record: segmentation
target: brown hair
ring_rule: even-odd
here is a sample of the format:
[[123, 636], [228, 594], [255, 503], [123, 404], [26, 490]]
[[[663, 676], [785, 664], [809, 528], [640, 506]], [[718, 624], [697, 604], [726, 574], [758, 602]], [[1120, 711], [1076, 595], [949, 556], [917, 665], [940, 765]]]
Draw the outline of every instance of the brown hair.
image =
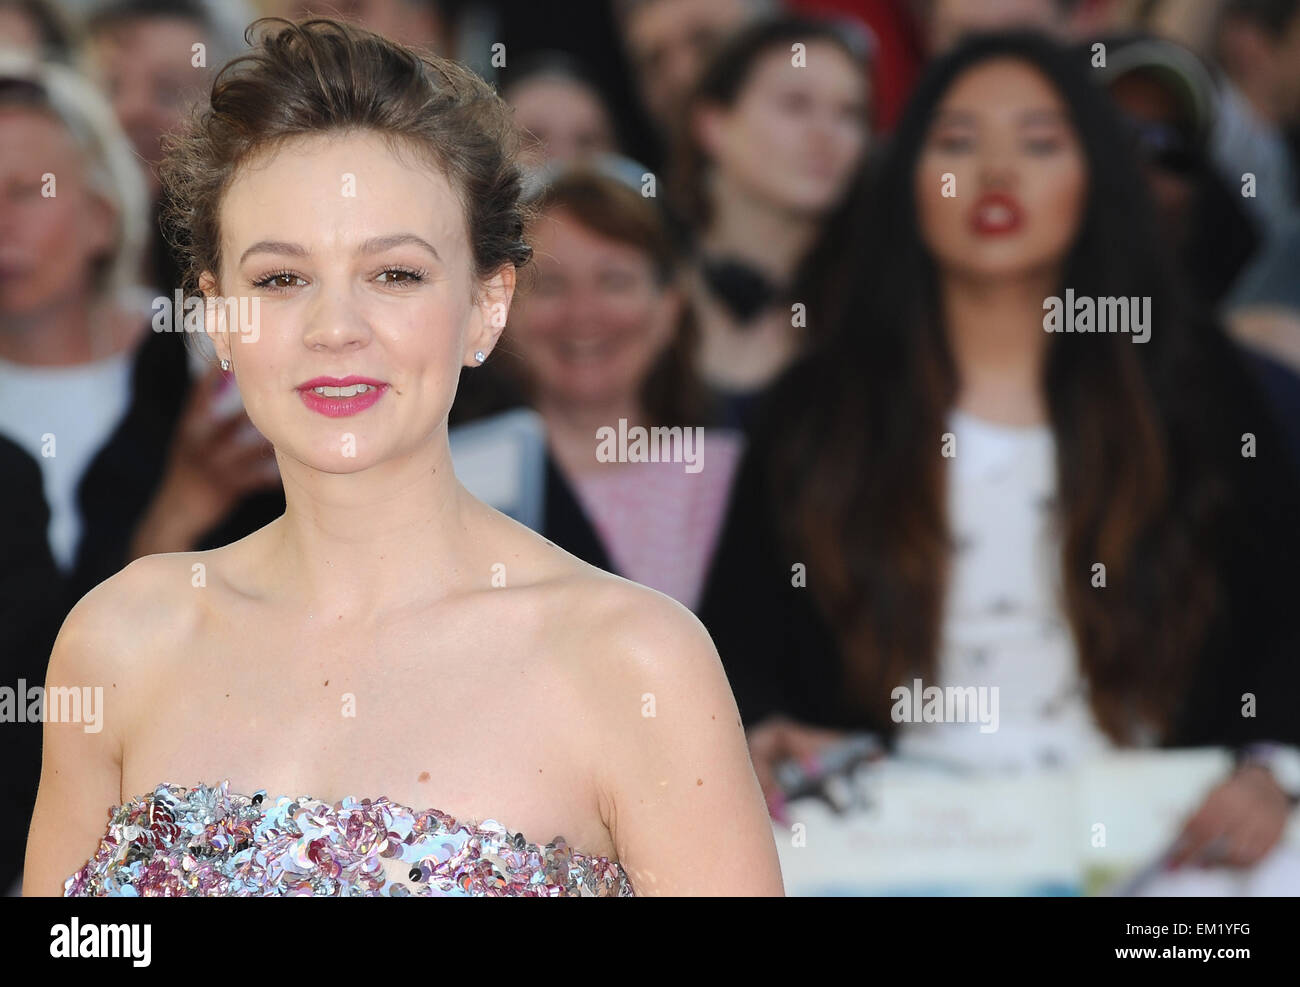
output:
[[[648, 256], [661, 286], [671, 286], [680, 263], [666, 224], [659, 210], [635, 189], [592, 168], [577, 166], [565, 171], [529, 203], [537, 217], [561, 208], [575, 217], [586, 229], [616, 242], [631, 245]], [[709, 417], [708, 396], [694, 369], [694, 355], [698, 340], [698, 328], [689, 304], [685, 304], [672, 339], [643, 381], [640, 398], [649, 425], [695, 425]]]
[[[200, 273], [220, 269], [219, 206], [239, 167], [253, 156], [298, 136], [353, 129], [373, 131], [428, 156], [447, 176], [463, 204], [476, 275], [482, 279], [509, 263], [519, 268], [529, 260], [532, 250], [523, 240], [525, 213], [521, 201], [521, 173], [515, 159], [519, 140], [508, 108], [481, 78], [452, 60], [418, 53], [373, 33], [326, 18], [295, 23], [279, 18], [263, 18], [250, 25], [246, 35], [253, 50], [228, 62], [214, 80], [208, 107], [201, 107], [181, 132], [166, 139], [166, 155], [160, 169], [164, 193], [163, 220], [169, 239], [181, 254], [186, 290], [195, 291]], [[267, 29], [255, 43], [252, 36], [262, 28]]]
[[[865, 175], [813, 254], [805, 289], [811, 320], [825, 321], [821, 343], [792, 370], [774, 409], [768, 477], [784, 543], [807, 565], [809, 592], [833, 628], [846, 663], [844, 691], [853, 706], [887, 723], [892, 688], [917, 676], [929, 681], [936, 674], [955, 542], [945, 501], [951, 481], [941, 444], [961, 380], [941, 311], [941, 272], [919, 232], [914, 185], [917, 163], [942, 97], [962, 73], [991, 58], [1016, 57], [1042, 72], [1070, 108], [1090, 174], [1089, 203], [1059, 280], [1085, 297], [1150, 297], [1151, 335], [1141, 346], [1118, 334], [1052, 334], [1041, 376], [1057, 457], [1055, 502], [1040, 506], [1059, 536], [1060, 611], [1070, 625], [1093, 714], [1116, 743], [1132, 743], [1147, 729], [1164, 738], [1176, 734], [1193, 671], [1217, 645], [1211, 634], [1226, 614], [1227, 589], [1218, 573], [1242, 473], [1239, 435], [1267, 425], [1235, 388], [1248, 375], [1219, 331], [1186, 303], [1161, 251], [1150, 203], [1113, 107], [1074, 53], [1034, 34], [999, 34], [975, 38], [930, 66], [875, 170]], [[1094, 584], [1096, 563], [1106, 565], [1106, 584]]]

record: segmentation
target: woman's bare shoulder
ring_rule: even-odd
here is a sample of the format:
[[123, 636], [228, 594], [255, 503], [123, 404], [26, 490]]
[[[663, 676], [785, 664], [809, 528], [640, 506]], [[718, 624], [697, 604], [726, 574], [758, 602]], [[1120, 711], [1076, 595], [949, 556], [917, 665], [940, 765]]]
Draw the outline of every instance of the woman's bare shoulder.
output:
[[573, 570], [549, 582], [550, 603], [548, 610], [570, 644], [569, 653], [582, 668], [594, 692], [593, 701], [603, 702], [614, 695], [625, 695], [655, 688], [714, 695], [719, 700], [725, 680], [718, 654], [705, 627], [687, 607], [666, 594], [581, 562]]
[[500, 514], [489, 541], [501, 579], [500, 585], [527, 589], [543, 596], [546, 609], [587, 635], [614, 634], [626, 637], [674, 635], [686, 639], [713, 647], [699, 620], [685, 606], [664, 594], [587, 563], [540, 534]]
[[193, 632], [211, 601], [200, 591], [207, 586], [208, 573], [225, 549], [204, 552], [172, 553], [140, 557], [94, 587], [80, 599], [65, 618], [53, 652], [68, 662], [86, 661], [99, 670], [146, 670], [155, 655], [175, 652]]
[[711, 677], [721, 669], [712, 641], [702, 624], [688, 608], [664, 594], [586, 563], [533, 530], [493, 511], [481, 542], [499, 580], [494, 585], [518, 591], [515, 600], [526, 600], [518, 612], [527, 613], [547, 639], [548, 651], [563, 653], [594, 673], [588, 682], [618, 682], [623, 671], [632, 676], [644, 676], [653, 666], [663, 675], [676, 667], [678, 674]]

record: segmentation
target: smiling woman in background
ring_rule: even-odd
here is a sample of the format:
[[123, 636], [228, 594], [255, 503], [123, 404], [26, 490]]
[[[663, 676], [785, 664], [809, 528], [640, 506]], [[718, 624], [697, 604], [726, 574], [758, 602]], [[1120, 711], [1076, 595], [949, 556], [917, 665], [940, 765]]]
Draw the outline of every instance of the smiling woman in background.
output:
[[[537, 278], [511, 318], [511, 335], [532, 402], [544, 420], [549, 450], [543, 534], [586, 560], [668, 594], [690, 608], [696, 606], [702, 593], [743, 438], [732, 430], [704, 428], [709, 399], [692, 366], [697, 331], [678, 280], [678, 263], [658, 208], [637, 190], [592, 168], [564, 172], [537, 198], [531, 236], [537, 251]], [[602, 429], [620, 430], [620, 421], [635, 429], [674, 428], [683, 459], [612, 462], [598, 457]]]
[[51, 657], [47, 686], [103, 687], [105, 729], [91, 735], [75, 723], [47, 723], [40, 793], [31, 825], [25, 894], [343, 895], [780, 894], [775, 848], [731, 694], [707, 633], [679, 603], [588, 566], [469, 496], [452, 472], [446, 424], [461, 367], [483, 363], [504, 327], [525, 245], [515, 134], [505, 105], [470, 71], [326, 19], [295, 24], [271, 20], [251, 51], [221, 71], [207, 107], [172, 147], [163, 170], [193, 282], [208, 296], [251, 296], [261, 302], [257, 339], [220, 320], [208, 328], [220, 356], [235, 372], [249, 416], [274, 446], [288, 506], [279, 519], [223, 549], [143, 557], [87, 595], [66, 619]]
[[[827, 338], [778, 385], [736, 485], [738, 500], [718, 555], [730, 574], [700, 613], [717, 640], [747, 725], [760, 778], [773, 797], [772, 768], [782, 757], [819, 750], [841, 730], [876, 730], [902, 750], [990, 770], [1072, 764], [1115, 747], [1224, 745], [1251, 754], [1190, 819], [1178, 857], [1245, 865], [1276, 846], [1287, 819], [1288, 799], [1250, 744], [1300, 741], [1293, 705], [1297, 689], [1297, 483], [1280, 430], [1240, 351], [1170, 288], [1152, 212], [1117, 115], [1078, 57], [1030, 35], [978, 39], [935, 65], [920, 86], [880, 167], [826, 247], [814, 318], [827, 321]], [[893, 690], [918, 678], [927, 686], [997, 686], [1000, 722], [992, 733], [975, 723], [899, 723]], [[1149, 302], [1151, 323], [1138, 332], [1045, 333], [1044, 306], [1067, 292]], [[806, 566], [807, 589], [791, 587], [793, 564]]]

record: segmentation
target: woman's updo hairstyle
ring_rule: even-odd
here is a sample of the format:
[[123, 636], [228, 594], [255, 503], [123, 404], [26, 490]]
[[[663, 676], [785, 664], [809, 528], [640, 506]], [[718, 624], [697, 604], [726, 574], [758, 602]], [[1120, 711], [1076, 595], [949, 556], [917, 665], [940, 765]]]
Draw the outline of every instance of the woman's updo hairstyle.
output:
[[515, 160], [520, 141], [509, 108], [485, 81], [453, 60], [416, 52], [371, 32], [326, 18], [296, 23], [279, 18], [262, 18], [249, 26], [246, 37], [253, 50], [228, 62], [214, 80], [208, 106], [201, 106], [179, 133], [166, 138], [165, 157], [160, 169], [164, 197], [163, 220], [169, 239], [181, 255], [186, 292], [196, 292], [200, 273], [220, 270], [219, 210], [223, 196], [242, 163], [293, 138], [330, 132], [367, 131], [383, 134], [395, 145], [424, 155], [445, 174], [463, 205], [476, 276], [482, 280], [509, 263], [519, 268], [529, 261], [532, 249], [523, 241], [526, 215], [521, 199], [521, 171]]

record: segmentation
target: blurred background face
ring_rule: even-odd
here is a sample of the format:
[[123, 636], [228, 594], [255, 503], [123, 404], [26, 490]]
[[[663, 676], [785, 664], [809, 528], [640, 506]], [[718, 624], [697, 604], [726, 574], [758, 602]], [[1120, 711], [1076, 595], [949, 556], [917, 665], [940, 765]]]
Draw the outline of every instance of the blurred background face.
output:
[[176, 129], [193, 102], [201, 96], [208, 72], [192, 64], [194, 43], [204, 43], [210, 52], [211, 44], [200, 26], [184, 18], [152, 17], [120, 22], [91, 39], [90, 52], [118, 120], [141, 159], [149, 164], [147, 171], [153, 194], [159, 190], [154, 168], [161, 159], [161, 135]]
[[[1013, 59], [997, 59], [975, 66], [959, 77], [941, 100], [918, 162], [915, 191], [921, 237], [943, 272], [982, 277], [1032, 276], [1060, 266], [1078, 234], [1087, 194], [1087, 163], [1063, 100], [1045, 78], [1030, 65]], [[944, 174], [955, 177], [955, 197], [943, 197]]]
[[599, 97], [588, 88], [577, 81], [556, 76], [538, 76], [511, 88], [507, 97], [514, 108], [516, 123], [539, 140], [542, 161], [570, 161], [616, 150], [611, 122]]
[[680, 296], [659, 283], [650, 255], [635, 246], [594, 233], [564, 208], [553, 208], [538, 219], [531, 234], [538, 277], [522, 299], [510, 324], [510, 334], [531, 374], [541, 403], [597, 405], [637, 400], [641, 386], [654, 363], [671, 340], [680, 310]]
[[1300, 7], [1286, 22], [1269, 27], [1243, 15], [1229, 15], [1221, 25], [1218, 40], [1226, 74], [1240, 86], [1258, 111], [1274, 122], [1285, 125], [1300, 122]]
[[[91, 291], [95, 259], [111, 249], [115, 226], [111, 208], [87, 187], [82, 158], [73, 140], [60, 123], [42, 113], [22, 108], [0, 108], [0, 325], [31, 318]], [[54, 196], [42, 196], [44, 173], [55, 175]]]
[[759, 58], [732, 108], [701, 107], [698, 120], [700, 138], [714, 168], [753, 197], [801, 213], [821, 213], [836, 204], [865, 148], [868, 130], [863, 76], [851, 59], [833, 43], [821, 42], [808, 45], [806, 66], [794, 66], [789, 51], [776, 50]]
[[[297, 139], [238, 173], [221, 206], [222, 262], [218, 294], [259, 300], [259, 336], [254, 343], [229, 337], [229, 355], [249, 417], [281, 454], [326, 472], [352, 472], [418, 449], [445, 423], [466, 354], [467, 325], [472, 313], [472, 259], [461, 205], [445, 177], [407, 152], [397, 154], [378, 135], [318, 136]], [[377, 403], [356, 415], [331, 418], [307, 407], [298, 389], [318, 375], [344, 379], [352, 374], [386, 384]], [[343, 433], [355, 436], [355, 457], [343, 456]], [[343, 175], [355, 175], [355, 197], [343, 194]], [[404, 235], [423, 239], [437, 254], [416, 242], [393, 242]], [[249, 250], [270, 240], [270, 248]]]
[[635, 8], [625, 23], [624, 40], [637, 78], [643, 104], [660, 128], [669, 131], [678, 111], [714, 49], [731, 33], [751, 16], [745, 0], [647, 0]]

